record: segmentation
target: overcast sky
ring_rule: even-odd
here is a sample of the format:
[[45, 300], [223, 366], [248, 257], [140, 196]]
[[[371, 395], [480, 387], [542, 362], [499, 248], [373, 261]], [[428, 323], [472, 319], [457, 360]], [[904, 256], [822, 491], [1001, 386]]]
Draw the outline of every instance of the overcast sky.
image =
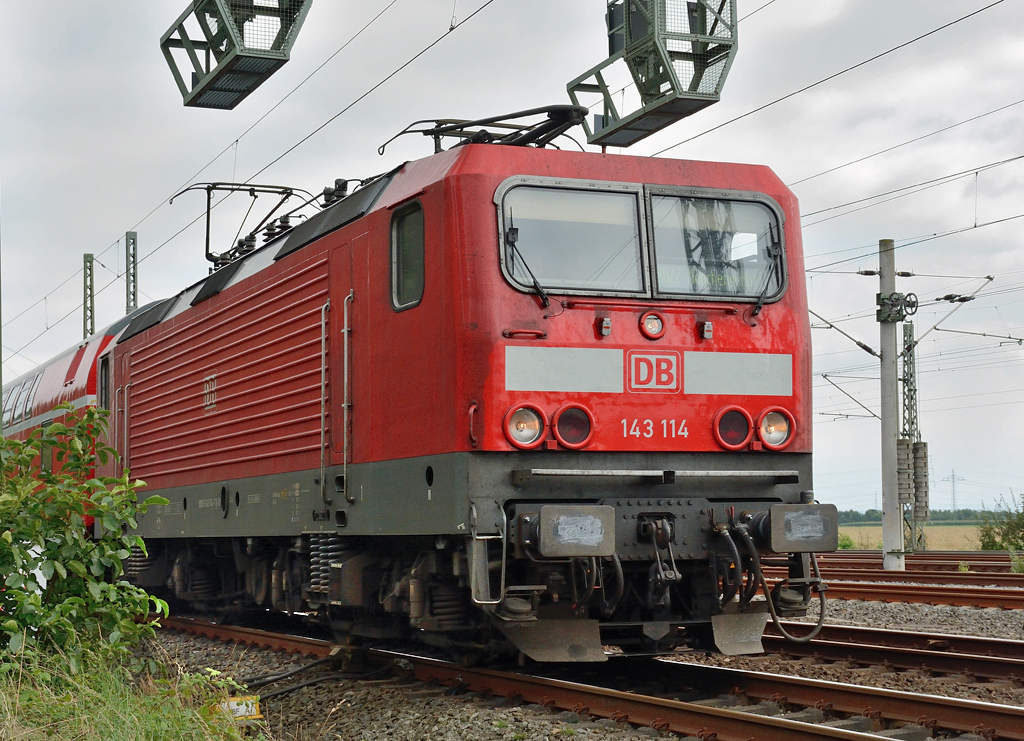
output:
[[[169, 296], [206, 274], [201, 221], [173, 237], [204, 210], [197, 193], [167, 205], [168, 197], [190, 181], [246, 180], [449, 30], [453, 14], [452, 0], [316, 1], [295, 46], [291, 62], [232, 112], [185, 109], [159, 49], [159, 39], [188, 3], [126, 0], [0, 0], [0, 193], [4, 380], [26, 371], [81, 339], [81, 253], [95, 252], [98, 327], [124, 314], [123, 234], [134, 227], [139, 234], [141, 302]], [[897, 239], [897, 268], [935, 277], [901, 278], [899, 288], [920, 295], [919, 333], [953, 308], [930, 299], [981, 288], [977, 275], [997, 278], [941, 326], [950, 329], [1024, 337], [1024, 218], [985, 225], [1024, 213], [1024, 159], [977, 172], [980, 167], [1024, 154], [1023, 104], [981, 116], [1024, 99], [1024, 4], [1010, 0], [804, 93], [670, 150], [661, 156], [757, 163], [771, 166], [801, 199], [807, 268], [826, 267], [809, 279], [810, 308], [877, 348], [873, 307], [878, 279], [849, 273], [878, 265], [872, 254], [880, 237]], [[258, 181], [293, 185], [315, 192], [338, 177], [362, 178], [431, 153], [428, 139], [405, 137], [378, 157], [376, 147], [413, 120], [436, 117], [473, 118], [566, 101], [565, 84], [607, 56], [602, 0], [493, 0], [480, 13], [258, 177]], [[630, 154], [652, 154], [990, 4], [992, 0], [773, 0], [739, 0], [740, 45], [720, 103], [632, 147]], [[949, 507], [954, 468], [959, 506], [995, 506], [998, 496], [1024, 492], [1020, 451], [1024, 448], [1024, 350], [1017, 341], [935, 331], [921, 343], [918, 359], [923, 437], [930, 443], [932, 507]], [[815, 375], [815, 492], [843, 508], [870, 508], [880, 501], [878, 419], [879, 392], [876, 361], [832, 329], [813, 332], [815, 365], [842, 389]], [[823, 210], [962, 171], [966, 176], [891, 200]], [[254, 124], [385, 7], [381, 17], [254, 128]], [[795, 182], [977, 116], [973, 121], [813, 179]], [[453, 16], [461, 22], [487, 0], [456, 0]], [[224, 220], [216, 239], [230, 241], [242, 212]], [[980, 227], [922, 242], [923, 237], [976, 225]]]

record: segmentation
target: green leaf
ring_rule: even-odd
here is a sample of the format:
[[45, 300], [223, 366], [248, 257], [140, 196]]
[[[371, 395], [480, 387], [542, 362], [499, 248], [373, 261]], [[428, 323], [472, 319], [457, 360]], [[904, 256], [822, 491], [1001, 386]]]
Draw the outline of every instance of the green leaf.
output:
[[70, 560], [67, 565], [71, 570], [77, 574], [82, 577], [86, 577], [87, 573], [84, 564], [77, 560]]
[[24, 635], [21, 633], [16, 633], [11, 636], [8, 646], [11, 653], [17, 653], [21, 649], [24, 644]]
[[88, 584], [88, 590], [95, 600], [98, 601], [102, 600], [102, 594], [100, 584], [96, 582], [90, 581]]
[[24, 584], [25, 581], [23, 576], [18, 573], [11, 573], [5, 581], [5, 585], [14, 589], [21, 588]]
[[165, 505], [169, 504], [169, 499], [157, 495], [153, 495], [146, 498], [146, 500], [142, 502], [141, 506], [146, 507], [157, 505]]
[[4, 622], [2, 626], [5, 631], [11, 632], [15, 632], [20, 630], [20, 626], [18, 622], [13, 619], [9, 619]]
[[45, 561], [39, 566], [40, 571], [44, 578], [48, 581], [52, 578], [55, 570], [54, 562], [50, 561]]
[[10, 530], [6, 530], [0, 535], [8, 544], [12, 543], [13, 538], [12, 534]]
[[67, 572], [65, 568], [61, 563], [57, 562], [53, 562], [54, 568], [60, 577], [64, 580], [67, 576]]

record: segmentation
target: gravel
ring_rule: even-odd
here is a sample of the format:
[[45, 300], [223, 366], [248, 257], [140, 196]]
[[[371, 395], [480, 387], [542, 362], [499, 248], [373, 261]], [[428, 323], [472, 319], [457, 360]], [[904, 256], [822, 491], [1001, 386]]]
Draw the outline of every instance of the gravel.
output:
[[[552, 713], [538, 706], [496, 707], [501, 702], [472, 696], [450, 697], [442, 689], [390, 680], [330, 681], [263, 702], [264, 733], [275, 741], [313, 741], [389, 739], [416, 741], [440, 741], [474, 739], [502, 741], [571, 739], [637, 741], [659, 735], [653, 731], [605, 720], [593, 722], [564, 713]], [[878, 667], [863, 668], [845, 663], [826, 663], [811, 658], [793, 659], [773, 655], [730, 657], [719, 655], [685, 654], [684, 662], [781, 674], [1024, 707], [1024, 689], [1019, 683], [974, 681], [969, 677], [933, 677], [919, 671], [893, 671]], [[1024, 640], [1024, 611], [910, 604], [831, 600], [828, 607], [828, 623]], [[211, 667], [237, 679], [298, 668], [312, 660], [308, 658], [164, 631], [149, 650], [161, 660], [196, 673]], [[338, 670], [325, 667], [266, 688], [264, 692]], [[816, 611], [803, 620], [816, 620]]]
[[[443, 694], [445, 688], [428, 687], [422, 683], [402, 684], [395, 680], [343, 681], [314, 685], [261, 703], [265, 734], [276, 741], [366, 741], [382, 739], [409, 741], [461, 741], [468, 739], [487, 741], [563, 741], [567, 738], [585, 740], [648, 741], [653, 737], [675, 738], [670, 734], [663, 736], [650, 729], [641, 729], [607, 720], [589, 720], [570, 713], [553, 713], [540, 706], [491, 707], [501, 701], [470, 695], [452, 697]], [[282, 654], [263, 649], [225, 644], [211, 639], [161, 631], [150, 653], [186, 671], [201, 672], [210, 667], [236, 678], [286, 671], [312, 661], [307, 657]], [[268, 691], [316, 676], [318, 669], [264, 689]]]
[[[965, 676], [934, 677], [924, 672], [887, 670], [877, 666], [866, 668], [846, 663], [828, 663], [812, 658], [789, 659], [774, 655], [731, 657], [716, 655], [686, 654], [685, 662], [744, 670], [774, 673], [904, 691], [1019, 706], [1024, 706], [1024, 689], [1019, 682], [974, 680]], [[1018, 640], [1024, 640], [1024, 610], [981, 609], [968, 607], [845, 600], [829, 600], [827, 608], [827, 624], [862, 626], [916, 632], [958, 634]], [[817, 602], [803, 622], [816, 622], [818, 615]]]
[[[1005, 610], [997, 608], [979, 608], [944, 605], [931, 605], [907, 603], [889, 603], [854, 600], [840, 600], [832, 599], [827, 602], [827, 622], [831, 624], [861, 626], [918, 632], [957, 634], [1016, 640], [1024, 640], [1024, 610]], [[815, 599], [804, 621], [816, 621], [818, 617], [818, 603]]]

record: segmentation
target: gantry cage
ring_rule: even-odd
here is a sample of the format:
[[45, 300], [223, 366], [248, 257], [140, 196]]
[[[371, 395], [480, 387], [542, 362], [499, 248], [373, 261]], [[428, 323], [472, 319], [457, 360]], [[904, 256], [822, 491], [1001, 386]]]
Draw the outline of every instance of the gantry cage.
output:
[[231, 110], [289, 60], [290, 51], [313, 0], [193, 0], [161, 39], [161, 48], [181, 93], [185, 106]]
[[[609, 43], [609, 58], [568, 84], [568, 92], [574, 104], [604, 111], [585, 124], [589, 144], [626, 147], [679, 120], [717, 102], [737, 49], [736, 0], [608, 0], [606, 17]], [[635, 102], [635, 109], [626, 113], [625, 98], [628, 91]], [[615, 67], [625, 67], [629, 77], [620, 74], [618, 83], [613, 79]], [[621, 107], [615, 105], [614, 97], [623, 96]], [[598, 96], [597, 102], [580, 98]], [[627, 84], [617, 89], [623, 78]]]

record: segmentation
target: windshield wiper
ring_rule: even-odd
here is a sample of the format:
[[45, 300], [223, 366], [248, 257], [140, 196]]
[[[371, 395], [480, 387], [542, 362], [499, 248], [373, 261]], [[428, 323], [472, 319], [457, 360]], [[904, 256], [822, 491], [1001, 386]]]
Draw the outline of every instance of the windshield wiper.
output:
[[532, 280], [533, 285], [540, 297], [545, 308], [550, 307], [550, 300], [547, 293], [535, 276], [516, 244], [518, 240], [518, 229], [513, 226], [512, 214], [510, 210], [509, 221], [509, 227], [505, 234], [506, 245], [513, 250]]
[[772, 265], [765, 282], [764, 286], [752, 311], [751, 316], [758, 316], [763, 307], [770, 287], [780, 268], [781, 243], [775, 238], [774, 229], [769, 224], [769, 232], [770, 242], [768, 250], [772, 260]]

